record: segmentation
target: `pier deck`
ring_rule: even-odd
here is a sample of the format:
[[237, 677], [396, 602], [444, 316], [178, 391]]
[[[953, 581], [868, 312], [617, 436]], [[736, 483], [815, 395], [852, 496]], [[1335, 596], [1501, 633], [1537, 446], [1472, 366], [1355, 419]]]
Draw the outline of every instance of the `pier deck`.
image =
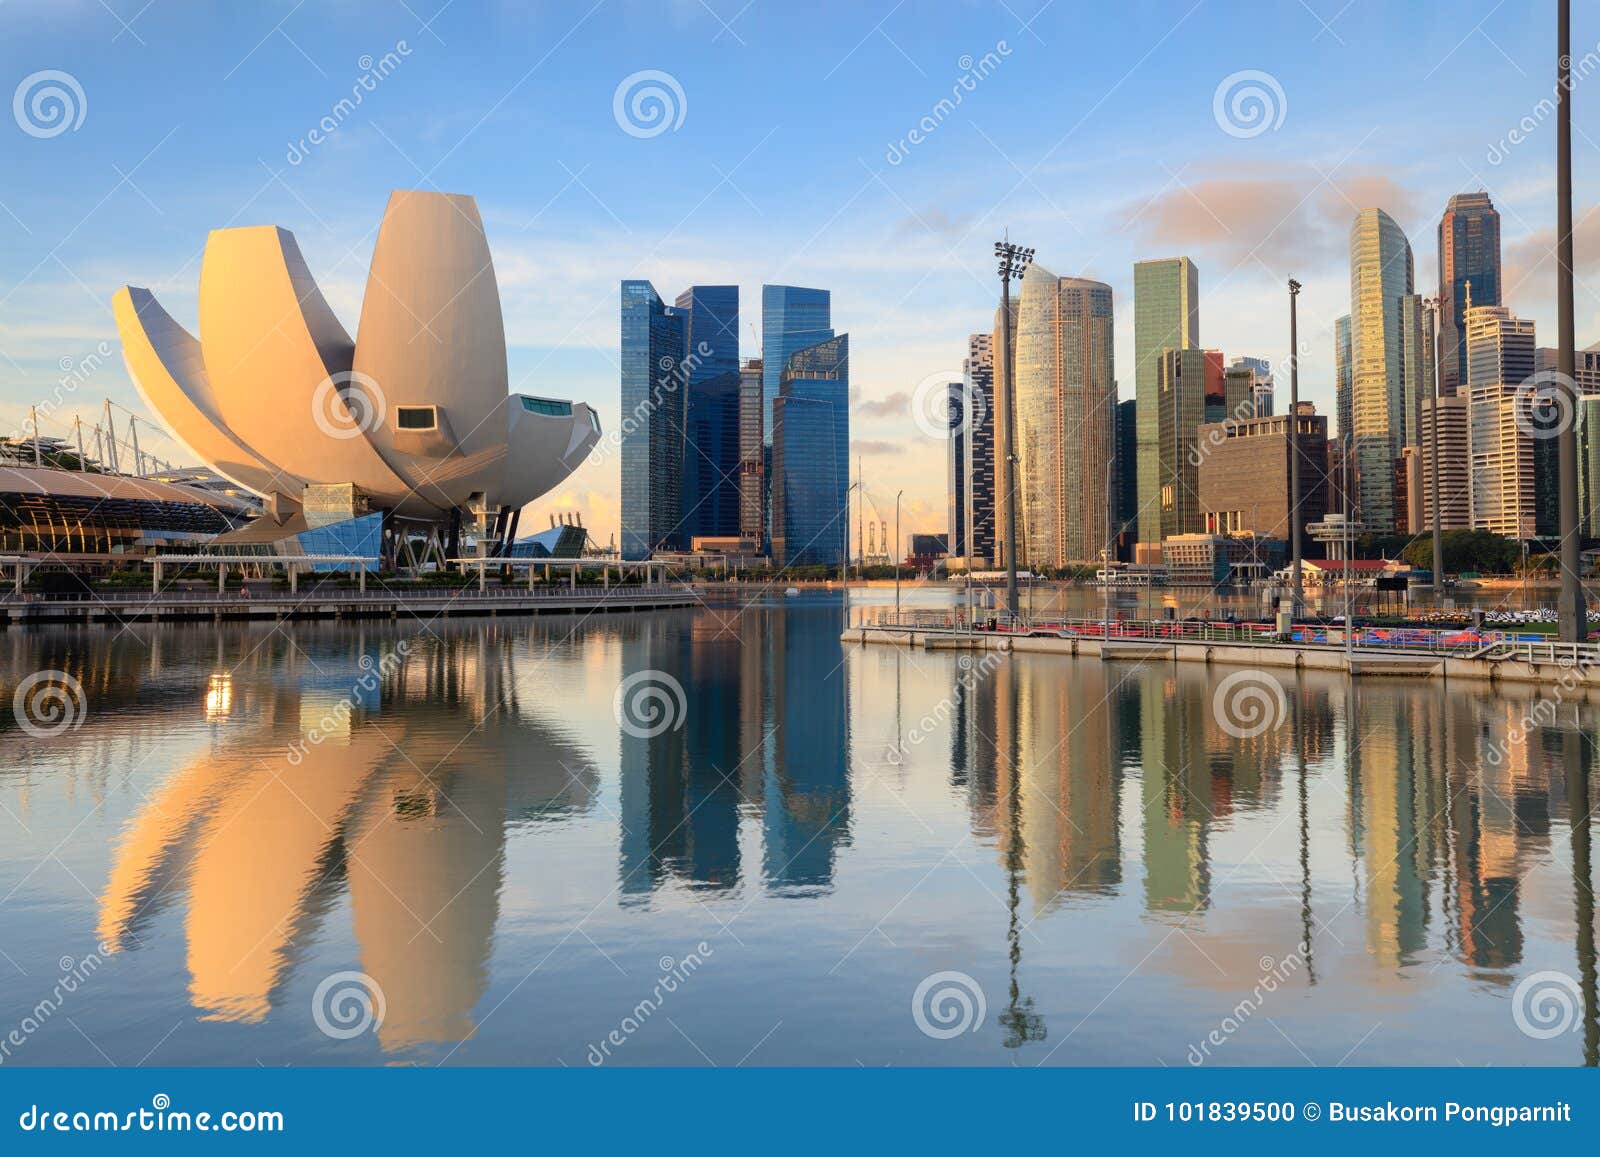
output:
[[1430, 678], [1526, 683], [1600, 691], [1600, 644], [1568, 644], [1507, 633], [1417, 629], [1383, 630], [1358, 627], [1347, 649], [1341, 629], [1309, 624], [1296, 624], [1291, 638], [1280, 638], [1265, 624], [1208, 622], [1059, 620], [1024, 624], [1013, 630], [988, 630], [924, 614], [878, 624], [850, 627], [840, 637], [847, 643], [905, 646], [923, 650], [973, 650], [1050, 654], [1112, 661], [1181, 662], [1339, 672], [1354, 676]]

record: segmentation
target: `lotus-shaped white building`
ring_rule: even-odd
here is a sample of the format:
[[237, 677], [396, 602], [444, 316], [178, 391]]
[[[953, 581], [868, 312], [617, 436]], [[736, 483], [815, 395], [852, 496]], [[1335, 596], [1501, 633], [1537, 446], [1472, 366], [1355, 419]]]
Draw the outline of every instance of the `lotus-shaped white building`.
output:
[[504, 329], [495, 274], [476, 202], [468, 196], [400, 189], [392, 194], [379, 231], [354, 342], [324, 299], [291, 232], [272, 226], [221, 229], [209, 234], [200, 275], [198, 339], [182, 327], [145, 288], [125, 287], [114, 296], [114, 312], [130, 372], [144, 399], [178, 439], [215, 470], [266, 499], [270, 517], [281, 523], [300, 515], [308, 487], [353, 487], [370, 507], [407, 520], [441, 523], [465, 508], [482, 522], [496, 512], [514, 511], [562, 482], [585, 457], [600, 436], [599, 420], [590, 406], [561, 400], [509, 394]]

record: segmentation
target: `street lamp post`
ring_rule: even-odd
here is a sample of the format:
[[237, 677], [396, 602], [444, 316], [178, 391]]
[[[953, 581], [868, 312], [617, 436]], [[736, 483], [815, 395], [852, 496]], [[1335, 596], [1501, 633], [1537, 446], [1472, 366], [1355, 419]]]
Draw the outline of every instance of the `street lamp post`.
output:
[[898, 623], [901, 609], [900, 586], [900, 573], [902, 557], [900, 551], [900, 506], [903, 489], [897, 492], [895, 502], [895, 536], [894, 543], [891, 549], [895, 552], [894, 560], [895, 576], [895, 600], [896, 618]]
[[1288, 281], [1290, 313], [1290, 402], [1289, 406], [1290, 508], [1292, 564], [1292, 613], [1298, 616], [1301, 612], [1303, 593], [1303, 580], [1302, 519], [1300, 509], [1300, 453], [1298, 431], [1298, 355], [1297, 332], [1297, 299], [1302, 285], [1291, 277]]
[[1011, 337], [1010, 280], [1022, 278], [1035, 250], [1010, 243], [1008, 238], [994, 244], [998, 262], [998, 271], [1002, 285], [1000, 328], [1002, 368], [1002, 384], [1005, 395], [1005, 423], [1002, 453], [1004, 472], [1001, 491], [1007, 496], [1006, 542], [1007, 584], [1007, 610], [1011, 627], [1018, 622], [1018, 611], [1016, 507], [1017, 501], [1015, 444], [1014, 370]]
[[1577, 423], [1579, 400], [1575, 386], [1571, 124], [1570, 0], [1558, 0], [1557, 161], [1558, 222], [1558, 388], [1566, 392], [1570, 408], [1558, 434], [1559, 517], [1561, 586], [1558, 609], [1560, 641], [1572, 643], [1587, 641], [1587, 607], [1580, 576], [1581, 548], [1579, 521]]
[[1441, 497], [1439, 475], [1439, 460], [1442, 452], [1439, 440], [1438, 415], [1440, 403], [1439, 375], [1440, 325], [1441, 299], [1437, 296], [1424, 299], [1424, 306], [1430, 317], [1434, 354], [1431, 388], [1432, 404], [1430, 423], [1431, 452], [1428, 457], [1432, 539], [1432, 590], [1435, 610], [1441, 606], [1444, 587]]

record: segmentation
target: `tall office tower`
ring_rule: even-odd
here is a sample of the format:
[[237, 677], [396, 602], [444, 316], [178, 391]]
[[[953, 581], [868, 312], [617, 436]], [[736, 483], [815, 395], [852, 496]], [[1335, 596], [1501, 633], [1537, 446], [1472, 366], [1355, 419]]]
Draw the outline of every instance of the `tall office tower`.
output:
[[971, 443], [969, 432], [969, 405], [965, 380], [949, 383], [947, 398], [949, 426], [947, 437], [947, 519], [946, 552], [951, 557], [966, 557], [968, 535], [967, 512], [969, 504], [968, 486]]
[[1359, 519], [1371, 530], [1384, 534], [1395, 527], [1393, 466], [1404, 444], [1405, 408], [1401, 299], [1413, 293], [1413, 263], [1411, 247], [1399, 225], [1383, 210], [1369, 209], [1360, 211], [1350, 233], [1351, 285], [1352, 380], [1351, 399], [1355, 480]]
[[1402, 447], [1420, 445], [1418, 429], [1423, 399], [1432, 397], [1435, 365], [1434, 335], [1423, 297], [1416, 294], [1408, 294], [1400, 299], [1400, 327], [1402, 416], [1404, 425], [1401, 440]]
[[1119, 538], [1120, 558], [1131, 554], [1132, 544], [1136, 539], [1138, 527], [1137, 458], [1137, 401], [1132, 399], [1118, 401], [1117, 408], [1114, 475], [1116, 479], [1115, 496], [1116, 521], [1115, 528]]
[[1514, 318], [1504, 306], [1471, 304], [1465, 311], [1467, 331], [1467, 386], [1471, 456], [1473, 528], [1520, 539], [1537, 534], [1535, 440], [1527, 431], [1533, 429], [1531, 393], [1517, 390], [1536, 370], [1535, 329], [1533, 320]]
[[1351, 318], [1348, 314], [1335, 319], [1335, 374], [1337, 430], [1335, 435], [1336, 439], [1348, 445], [1352, 435], [1352, 412], [1351, 408], [1353, 369], [1352, 361]]
[[791, 355], [804, 348], [816, 345], [835, 336], [831, 326], [831, 293], [827, 290], [779, 285], [762, 285], [762, 358], [765, 405], [763, 417], [767, 443], [771, 447], [774, 433], [772, 406], [778, 394], [782, 376]]
[[1251, 388], [1252, 412], [1244, 415], [1230, 415], [1230, 417], [1259, 418], [1272, 416], [1274, 405], [1274, 380], [1270, 359], [1257, 357], [1239, 356], [1228, 367], [1229, 373], [1249, 370], [1253, 376]]
[[1466, 286], [1470, 281], [1472, 301], [1478, 305], [1500, 305], [1502, 286], [1500, 243], [1500, 216], [1486, 192], [1452, 195], [1438, 226], [1440, 321], [1440, 393], [1450, 395], [1467, 385], [1465, 331]]
[[773, 557], [778, 566], [843, 565], [846, 552], [849, 430], [848, 399], [848, 335], [841, 334], [792, 353], [780, 377], [778, 395], [773, 404], [771, 509]]
[[996, 529], [995, 518], [995, 442], [996, 416], [994, 383], [995, 373], [993, 333], [970, 334], [968, 341], [968, 354], [963, 367], [971, 415], [968, 426], [967, 478], [964, 489], [967, 505], [965, 520], [967, 536], [963, 553], [978, 569], [988, 566], [993, 558]]
[[1107, 284], [1078, 278], [1057, 277], [1036, 263], [1028, 267], [1022, 282], [1017, 326], [1015, 391], [1016, 447], [1021, 469], [1019, 513], [1029, 564], [1060, 567], [1075, 562], [1099, 561], [1102, 551], [1115, 552], [1111, 499], [1115, 406], [1112, 290]]
[[[1198, 476], [1199, 459], [1199, 427], [1206, 421], [1206, 397], [1220, 394], [1224, 360], [1220, 351], [1195, 349], [1171, 349], [1164, 351], [1157, 367], [1158, 440], [1156, 465], [1158, 529], [1161, 540], [1182, 534], [1204, 533], [1204, 518], [1199, 499]], [[1141, 540], [1144, 533], [1141, 511]]]
[[[1441, 528], [1445, 530], [1471, 529], [1471, 478], [1467, 395], [1464, 390], [1459, 394], [1441, 397], [1438, 406], [1438, 485]], [[1430, 397], [1424, 399], [1420, 434], [1422, 455], [1423, 487], [1422, 515], [1424, 528], [1432, 528], [1434, 448], [1433, 422], [1434, 400]]]
[[684, 387], [682, 368], [687, 334], [684, 315], [663, 303], [648, 280], [621, 281], [621, 555], [628, 560], [646, 559], [657, 550], [681, 549], [689, 544], [682, 528], [682, 494], [684, 459]]
[[[1007, 473], [1003, 459], [1007, 428], [1014, 408], [1006, 390], [1006, 362], [1015, 358], [1017, 320], [1021, 294], [1014, 291], [1010, 299], [1011, 313], [1002, 327], [1001, 309], [996, 307], [991, 341], [994, 371], [994, 434], [993, 447], [994, 509], [995, 513], [993, 559], [997, 568], [1007, 567], [1006, 544], [1008, 509], [1011, 497], [1006, 488]], [[1025, 565], [1027, 560], [1019, 513], [1018, 526], [1019, 566]], [[1013, 488], [1020, 489], [1020, 469], [1013, 469], [1010, 474]], [[1013, 454], [1018, 448], [1013, 444]]]
[[1160, 401], [1157, 393], [1161, 360], [1165, 350], [1200, 348], [1198, 269], [1187, 256], [1137, 262], [1134, 266], [1134, 318], [1135, 396], [1138, 418], [1138, 485], [1139, 541], [1153, 543], [1160, 542], [1162, 522], [1159, 473], [1159, 443]]
[[679, 295], [675, 307], [686, 316], [685, 377], [685, 408], [684, 531], [688, 538], [703, 536], [730, 537], [739, 533], [739, 291], [737, 285], [692, 286]]
[[766, 528], [765, 501], [766, 494], [763, 413], [763, 363], [761, 359], [753, 359], [744, 363], [740, 370], [739, 417], [739, 487], [740, 501], [739, 536], [754, 541], [757, 551], [764, 550]]

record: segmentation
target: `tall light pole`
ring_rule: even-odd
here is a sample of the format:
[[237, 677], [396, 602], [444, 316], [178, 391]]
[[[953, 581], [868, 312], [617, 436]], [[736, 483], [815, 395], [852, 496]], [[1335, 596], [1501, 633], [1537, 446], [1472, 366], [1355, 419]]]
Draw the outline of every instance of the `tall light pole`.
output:
[[1558, 605], [1559, 635], [1562, 642], [1584, 642], [1588, 635], [1587, 610], [1580, 576], [1581, 554], [1579, 520], [1577, 442], [1577, 414], [1580, 403], [1575, 386], [1571, 124], [1570, 0], [1558, 0], [1557, 89], [1558, 298], [1558, 388], [1567, 391], [1570, 408], [1558, 434], [1559, 515], [1561, 587]]
[[1291, 277], [1288, 281], [1291, 349], [1290, 360], [1289, 445], [1290, 463], [1290, 510], [1292, 565], [1292, 613], [1298, 616], [1301, 612], [1303, 593], [1303, 564], [1300, 474], [1300, 454], [1298, 424], [1298, 373], [1297, 298], [1302, 287], [1300, 283]]
[[900, 573], [902, 557], [900, 551], [900, 506], [903, 489], [897, 492], [895, 500], [895, 537], [893, 546], [895, 575], [895, 604], [897, 623], [899, 619], [901, 606], [900, 595]]
[[1429, 316], [1433, 343], [1433, 369], [1431, 387], [1432, 404], [1430, 422], [1431, 449], [1428, 466], [1430, 478], [1432, 545], [1432, 590], [1435, 610], [1440, 607], [1444, 588], [1441, 499], [1439, 477], [1439, 461], [1441, 450], [1439, 439], [1438, 416], [1440, 401], [1439, 377], [1440, 323], [1441, 299], [1437, 296], [1424, 299], [1424, 306]]
[[1007, 610], [1010, 625], [1015, 626], [1018, 620], [1018, 611], [1016, 507], [1017, 503], [1015, 441], [1014, 373], [1011, 334], [1010, 301], [1010, 280], [1021, 278], [1033, 258], [1034, 250], [1010, 243], [1008, 238], [994, 244], [1002, 286], [1000, 327], [1002, 366], [1002, 384], [1005, 394], [1005, 425], [1002, 452], [1004, 471], [1002, 490], [1007, 498], [1006, 538], [1007, 588]]

